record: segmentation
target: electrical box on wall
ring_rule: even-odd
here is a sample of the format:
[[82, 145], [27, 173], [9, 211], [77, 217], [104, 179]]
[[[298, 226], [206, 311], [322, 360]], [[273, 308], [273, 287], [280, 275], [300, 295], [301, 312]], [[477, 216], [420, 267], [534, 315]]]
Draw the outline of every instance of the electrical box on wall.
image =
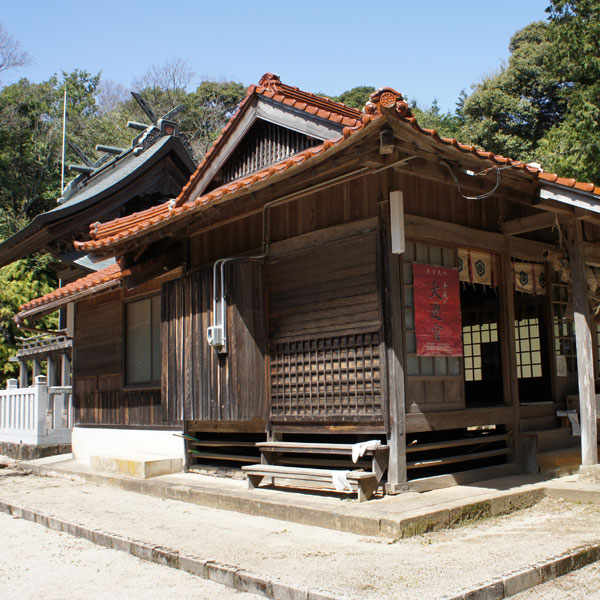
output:
[[221, 326], [209, 326], [207, 329], [207, 341], [209, 346], [218, 348], [222, 347], [224, 342], [223, 327]]
[[403, 191], [390, 191], [390, 214], [391, 236], [391, 249], [394, 254], [402, 254], [405, 250], [404, 214], [403, 205]]

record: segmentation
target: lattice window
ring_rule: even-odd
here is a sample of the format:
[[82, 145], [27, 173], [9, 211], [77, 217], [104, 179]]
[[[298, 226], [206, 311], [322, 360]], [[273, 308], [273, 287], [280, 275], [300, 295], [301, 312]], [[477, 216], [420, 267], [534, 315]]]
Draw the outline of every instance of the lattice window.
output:
[[271, 413], [273, 418], [282, 417], [318, 417], [363, 416], [381, 419], [383, 414], [382, 405], [379, 345], [379, 333], [371, 333], [322, 337], [315, 339], [275, 343], [271, 352]]
[[517, 366], [517, 378], [529, 378], [542, 377], [542, 361], [541, 344], [538, 318], [532, 318], [515, 321], [515, 346]]
[[498, 371], [500, 368], [500, 357], [497, 344], [498, 340], [498, 326], [496, 322], [487, 323], [463, 326], [462, 330], [464, 362], [464, 373], [465, 381], [483, 381], [485, 372]]
[[407, 360], [407, 376], [449, 376], [460, 375], [460, 357], [420, 357], [416, 355], [417, 345], [415, 331], [413, 276], [412, 266], [413, 262], [449, 267], [454, 268], [456, 264], [456, 254], [454, 249], [434, 246], [411, 242], [407, 242], [403, 260], [404, 303], [405, 311], [405, 349]]
[[561, 283], [557, 274], [555, 274], [552, 286], [553, 325], [555, 345], [555, 353], [557, 357], [564, 357], [568, 373], [576, 373], [577, 369], [575, 336], [573, 319], [569, 305], [569, 294], [567, 284]]

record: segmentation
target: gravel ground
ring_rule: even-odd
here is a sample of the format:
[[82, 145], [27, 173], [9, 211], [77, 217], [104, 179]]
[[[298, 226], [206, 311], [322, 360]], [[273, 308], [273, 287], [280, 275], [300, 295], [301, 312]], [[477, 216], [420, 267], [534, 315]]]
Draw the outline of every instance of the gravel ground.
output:
[[43, 511], [73, 522], [157, 544], [199, 557], [239, 567], [261, 576], [278, 579], [303, 588], [321, 588], [337, 595], [380, 600], [402, 597], [437, 598], [497, 577], [513, 569], [525, 567], [581, 545], [600, 541], [600, 506], [572, 504], [548, 498], [534, 507], [508, 516], [490, 519], [466, 526], [398, 541], [374, 538], [226, 511], [58, 478], [19, 475], [11, 469], [0, 469], [0, 500]]
[[0, 513], [0, 529], [2, 542], [0, 546], [0, 599], [12, 600], [18, 598], [22, 600], [63, 600], [67, 598], [74, 600], [159, 600], [166, 598], [185, 598], [191, 600], [257, 600], [259, 596], [236, 592], [219, 584], [199, 578], [181, 571], [144, 561], [125, 553], [100, 547], [85, 540], [47, 529], [39, 525]]

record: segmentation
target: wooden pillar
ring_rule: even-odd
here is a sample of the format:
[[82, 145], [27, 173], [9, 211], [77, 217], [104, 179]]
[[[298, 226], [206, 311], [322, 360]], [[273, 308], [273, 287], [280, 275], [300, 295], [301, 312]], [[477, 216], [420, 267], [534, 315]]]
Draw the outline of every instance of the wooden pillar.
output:
[[501, 258], [502, 266], [501, 271], [502, 275], [500, 283], [501, 287], [501, 322], [502, 332], [501, 339], [502, 373], [504, 403], [512, 407], [512, 462], [516, 464], [522, 464], [523, 460], [520, 426], [520, 402], [518, 384], [515, 344], [515, 305], [512, 262], [512, 236], [504, 235], [504, 252]]
[[68, 355], [64, 353], [61, 358], [61, 386], [71, 386], [71, 362]]
[[403, 345], [403, 321], [401, 275], [402, 261], [400, 255], [391, 253], [391, 235], [389, 201], [380, 202], [380, 221], [382, 276], [380, 287], [383, 298], [383, 321], [385, 356], [387, 376], [385, 388], [387, 389], [389, 418], [388, 425], [389, 430], [388, 441], [390, 448], [386, 489], [387, 494], [398, 493], [406, 488], [407, 477], [406, 454], [405, 399]]
[[27, 363], [26, 359], [22, 358], [19, 362], [20, 362], [20, 371], [19, 382], [20, 388], [28, 387], [28, 376]]
[[34, 358], [32, 362], [33, 362], [32, 371], [32, 380], [35, 382], [37, 376], [41, 375], [41, 366], [39, 358]]
[[598, 461], [596, 411], [591, 324], [588, 295], [588, 290], [585, 273], [582, 226], [580, 221], [575, 220], [568, 225], [568, 245], [571, 274], [577, 357], [578, 384], [580, 408], [582, 466], [596, 465]]

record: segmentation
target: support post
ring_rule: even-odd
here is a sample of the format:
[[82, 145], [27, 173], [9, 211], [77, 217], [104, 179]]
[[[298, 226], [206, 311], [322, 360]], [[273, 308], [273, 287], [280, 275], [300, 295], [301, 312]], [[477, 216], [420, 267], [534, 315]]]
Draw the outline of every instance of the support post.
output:
[[512, 463], [522, 464], [524, 459], [520, 428], [520, 404], [515, 347], [515, 307], [513, 277], [511, 256], [512, 252], [511, 236], [504, 235], [504, 252], [501, 258], [502, 263], [501, 296], [501, 312], [502, 340], [501, 347], [504, 402], [513, 408], [512, 431]]
[[22, 357], [19, 362], [20, 362], [20, 371], [19, 382], [20, 388], [24, 388], [28, 387], [28, 378], [27, 361]]
[[383, 296], [384, 332], [384, 342], [387, 377], [387, 389], [389, 417], [388, 428], [388, 444], [390, 448], [386, 492], [391, 494], [398, 493], [406, 489], [407, 475], [406, 452], [405, 398], [403, 345], [403, 321], [401, 275], [402, 261], [400, 256], [391, 252], [391, 231], [389, 201], [380, 202], [380, 227], [383, 274], [381, 285], [381, 292]]
[[37, 358], [33, 358], [32, 377], [33, 381], [35, 382], [37, 377], [41, 375], [41, 366], [39, 358], [35, 357]]
[[47, 356], [47, 378], [48, 386], [55, 386], [57, 381], [56, 374], [56, 362], [52, 356]]
[[577, 358], [578, 382], [581, 425], [581, 442], [582, 468], [597, 465], [598, 461], [596, 411], [591, 325], [587, 284], [585, 272], [582, 225], [580, 221], [575, 220], [568, 225], [569, 260], [571, 271], [571, 284], [572, 288]]
[[61, 358], [61, 386], [71, 386], [71, 362], [68, 355], [64, 353]]

